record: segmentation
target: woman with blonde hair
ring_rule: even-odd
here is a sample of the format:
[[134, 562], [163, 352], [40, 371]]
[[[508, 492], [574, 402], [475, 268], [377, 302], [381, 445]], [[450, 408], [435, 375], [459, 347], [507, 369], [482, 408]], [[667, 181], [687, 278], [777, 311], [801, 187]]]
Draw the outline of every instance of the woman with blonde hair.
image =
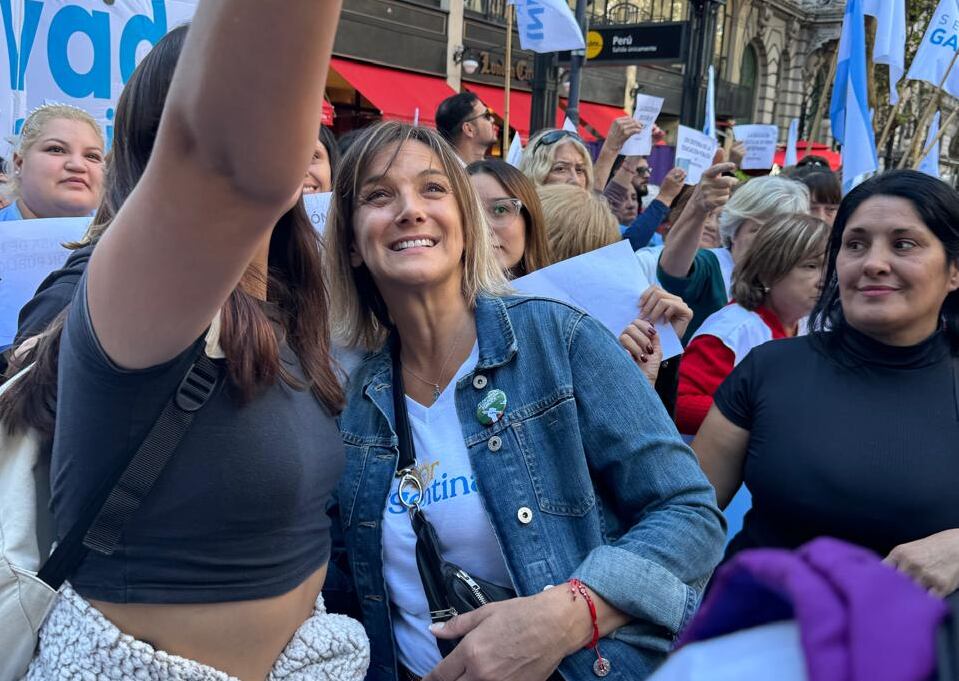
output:
[[759, 231], [749, 250], [735, 268], [732, 281], [733, 302], [707, 318], [694, 335], [685, 352], [680, 366], [676, 418], [681, 433], [692, 435], [696, 433], [713, 403], [713, 394], [722, 382], [754, 347], [771, 340], [793, 337], [801, 333], [800, 323], [811, 311], [819, 295], [829, 228], [823, 221], [805, 214], [790, 214], [773, 219]]
[[546, 233], [553, 262], [558, 262], [616, 243], [622, 239], [617, 220], [605, 198], [601, 195], [578, 187], [565, 184], [539, 186], [537, 190], [543, 209], [546, 226]]
[[[370, 128], [348, 151], [336, 180], [327, 237], [331, 293], [342, 338], [372, 351], [351, 377], [340, 425], [348, 462], [338, 490], [338, 514], [373, 655], [369, 680], [483, 678], [544, 681], [559, 668], [564, 678], [586, 678], [618, 669], [639, 679], [652, 672], [695, 607], [702, 586], [722, 548], [722, 522], [700, 471], [647, 382], [607, 330], [585, 313], [553, 300], [510, 295], [478, 200], [455, 153], [433, 130], [390, 122]], [[436, 582], [437, 570], [477, 595], [465, 609], [449, 582]], [[425, 536], [436, 549], [424, 556], [416, 543]]]
[[521, 159], [519, 169], [538, 186], [553, 184], [571, 184], [590, 191], [594, 190], [594, 171], [591, 156], [579, 135], [571, 131], [559, 129], [546, 129], [531, 137]]
[[[559, 262], [620, 242], [618, 221], [603, 196], [568, 185], [549, 185], [538, 188], [538, 193], [543, 204], [549, 243], [554, 262]], [[638, 303], [639, 316], [621, 333], [619, 340], [650, 381], [656, 385], [661, 365], [662, 353], [661, 343], [655, 329], [655, 321], [669, 322], [681, 337], [692, 317], [692, 310], [679, 298], [652, 284], [642, 295]], [[672, 404], [672, 392], [656, 387], [666, 405]]]
[[91, 215], [99, 203], [102, 188], [105, 144], [101, 128], [88, 113], [76, 107], [59, 104], [48, 104], [35, 109], [25, 120], [15, 145], [12, 160], [4, 170], [8, 181], [0, 186], [10, 204], [0, 211], [0, 221], [62, 217], [80, 217]]

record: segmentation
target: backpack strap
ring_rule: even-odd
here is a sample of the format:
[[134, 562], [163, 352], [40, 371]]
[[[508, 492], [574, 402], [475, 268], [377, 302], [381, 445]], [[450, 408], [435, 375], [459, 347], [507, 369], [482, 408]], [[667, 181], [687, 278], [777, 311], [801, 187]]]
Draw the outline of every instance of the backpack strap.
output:
[[67, 577], [74, 572], [90, 549], [106, 555], [112, 554], [125, 524], [140, 506], [168, 463], [194, 419], [196, 412], [206, 404], [216, 389], [223, 371], [222, 365], [201, 352], [137, 450], [118, 474], [108, 476], [81, 512], [76, 522], [39, 571], [38, 577], [52, 588], [58, 590]]

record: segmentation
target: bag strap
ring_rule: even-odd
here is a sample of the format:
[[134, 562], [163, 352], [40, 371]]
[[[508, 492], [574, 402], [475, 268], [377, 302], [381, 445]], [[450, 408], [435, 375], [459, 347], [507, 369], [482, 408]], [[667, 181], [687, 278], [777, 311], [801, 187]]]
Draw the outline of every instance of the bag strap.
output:
[[[441, 567], [442, 558], [435, 530], [418, 505], [408, 507], [412, 527], [417, 538], [416, 545], [417, 566], [429, 607], [432, 621], [444, 621], [450, 617], [450, 607], [445, 594]], [[394, 331], [391, 348], [393, 373], [392, 382], [394, 413], [399, 453], [397, 469], [397, 477], [408, 473], [415, 475], [415, 452], [405, 399], [405, 389], [400, 358], [400, 343], [398, 334]], [[445, 656], [449, 651], [443, 649], [441, 644], [441, 651]]]
[[58, 590], [67, 577], [77, 569], [89, 550], [94, 550], [105, 555], [112, 555], [125, 524], [140, 506], [168, 463], [194, 419], [196, 412], [206, 404], [215, 390], [223, 371], [222, 365], [208, 357], [201, 351], [180, 384], [175, 394], [166, 405], [138, 449], [118, 473], [108, 477], [100, 486], [83, 509], [73, 526], [39, 571], [38, 577], [52, 588]]
[[415, 464], [415, 450], [405, 400], [405, 388], [400, 357], [400, 342], [398, 333], [394, 331], [391, 343], [392, 367], [392, 378], [394, 413], [394, 417], [398, 442], [399, 456], [397, 468], [397, 472], [412, 468]]

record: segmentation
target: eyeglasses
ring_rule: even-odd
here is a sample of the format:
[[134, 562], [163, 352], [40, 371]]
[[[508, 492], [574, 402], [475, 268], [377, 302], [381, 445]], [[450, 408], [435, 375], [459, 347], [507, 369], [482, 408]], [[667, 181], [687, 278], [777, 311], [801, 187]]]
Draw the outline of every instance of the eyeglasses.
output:
[[635, 171], [637, 175], [647, 176], [651, 174], [651, 170], [647, 165], [642, 167], [637, 167]]
[[522, 202], [518, 199], [514, 198], [496, 200], [486, 204], [485, 208], [490, 221], [493, 226], [502, 226], [521, 214], [523, 206]]
[[550, 146], [567, 137], [569, 137], [581, 143], [583, 142], [580, 136], [575, 132], [568, 130], [564, 130], [560, 129], [551, 131], [543, 135], [534, 146], [531, 153], [533, 153], [541, 146]]
[[495, 112], [487, 107], [485, 111], [479, 114], [473, 116], [464, 120], [463, 123], [471, 122], [480, 118], [484, 118], [488, 121], [492, 123], [495, 119]]

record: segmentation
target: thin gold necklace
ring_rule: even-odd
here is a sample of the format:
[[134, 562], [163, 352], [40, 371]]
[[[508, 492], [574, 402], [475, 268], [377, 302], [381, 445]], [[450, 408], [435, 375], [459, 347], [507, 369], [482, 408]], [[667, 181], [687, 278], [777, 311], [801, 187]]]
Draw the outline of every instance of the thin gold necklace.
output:
[[[431, 405], [436, 402], [441, 394], [440, 384], [436, 381], [430, 381], [420, 376], [404, 364], [403, 369], [419, 381], [433, 388], [433, 401]], [[438, 380], [442, 379], [446, 368], [460, 341], [468, 325], [468, 323], [459, 331], [443, 364], [438, 374]]]

